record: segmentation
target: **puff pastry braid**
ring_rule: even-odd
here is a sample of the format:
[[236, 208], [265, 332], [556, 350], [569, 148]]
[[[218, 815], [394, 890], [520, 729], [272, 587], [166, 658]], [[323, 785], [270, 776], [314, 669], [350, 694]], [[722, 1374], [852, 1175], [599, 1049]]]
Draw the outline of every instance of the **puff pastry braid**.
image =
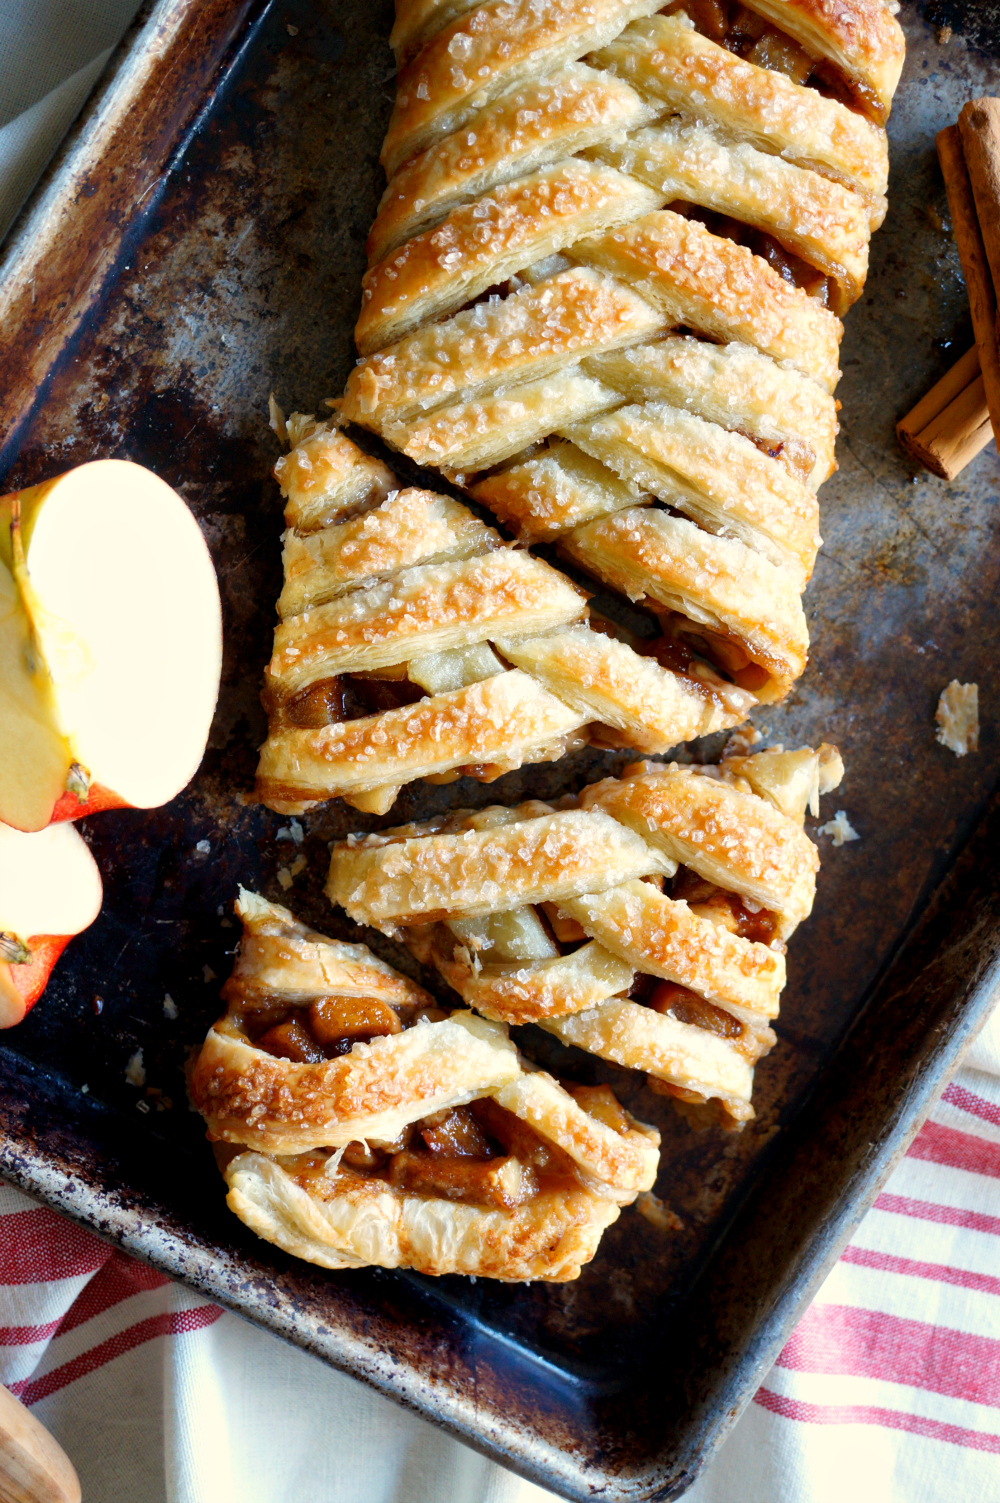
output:
[[270, 727], [256, 775], [258, 796], [278, 812], [299, 813], [337, 794], [365, 811], [382, 813], [390, 807], [400, 786], [422, 776], [445, 781], [465, 772], [487, 782], [526, 762], [550, 760], [589, 740], [659, 754], [688, 739], [740, 723], [754, 697], [709, 668], [681, 676], [627, 642], [590, 627], [585, 594], [559, 571], [525, 550], [513, 549], [458, 501], [418, 488], [400, 489], [389, 468], [365, 455], [339, 431], [293, 414], [291, 438], [299, 440], [275, 468], [287, 500], [280, 619], [264, 687]]
[[818, 812], [819, 793], [837, 785], [844, 769], [835, 748], [734, 756], [711, 768], [646, 763], [590, 787], [556, 809], [540, 802], [456, 814], [334, 846], [327, 893], [358, 921], [399, 936], [422, 962], [432, 964], [467, 1003], [488, 1018], [514, 1023], [535, 1022], [561, 1039], [624, 1066], [646, 1071], [658, 1089], [728, 1127], [750, 1119], [753, 1065], [776, 1041], [771, 1028], [785, 980], [785, 942], [811, 910], [819, 855], [802, 828], [806, 807]]
[[884, 217], [887, 163], [884, 123], [903, 62], [903, 34], [883, 0], [694, 0], [662, 10], [656, 0], [399, 0], [392, 40], [400, 65], [396, 101], [382, 155], [389, 181], [369, 242], [370, 263], [356, 336], [362, 358], [349, 379], [340, 413], [465, 488], [526, 543], [553, 540], [577, 565], [652, 609], [662, 624], [660, 662], [683, 677], [705, 663], [764, 703], [780, 699], [804, 669], [808, 640], [800, 599], [819, 545], [816, 488], [833, 470], [840, 316], [864, 288], [870, 233]]
[[432, 1274], [460, 1272], [510, 1280], [575, 1278], [594, 1253], [604, 1229], [656, 1178], [659, 1135], [626, 1114], [607, 1088], [568, 1087], [520, 1062], [505, 1026], [465, 1012], [443, 1012], [423, 991], [361, 946], [334, 942], [308, 929], [283, 908], [242, 890], [236, 906], [244, 931], [233, 975], [223, 989], [228, 1011], [210, 1032], [190, 1075], [191, 1097], [219, 1148], [232, 1209], [251, 1229], [295, 1255], [329, 1268], [410, 1267]]

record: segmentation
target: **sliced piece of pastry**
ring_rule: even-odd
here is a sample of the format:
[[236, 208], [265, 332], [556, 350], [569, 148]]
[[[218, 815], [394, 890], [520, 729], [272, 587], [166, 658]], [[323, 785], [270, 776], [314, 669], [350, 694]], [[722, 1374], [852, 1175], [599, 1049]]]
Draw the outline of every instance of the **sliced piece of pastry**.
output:
[[659, 1134], [630, 1118], [606, 1087], [565, 1086], [519, 1059], [503, 1025], [464, 1011], [442, 1011], [425, 992], [361, 946], [333, 941], [305, 927], [286, 910], [242, 889], [236, 907], [244, 930], [233, 974], [223, 989], [228, 1012], [211, 1030], [188, 1078], [192, 1103], [204, 1115], [229, 1187], [228, 1204], [250, 1228], [290, 1252], [326, 1267], [411, 1267], [430, 1274], [467, 1273], [508, 1280], [574, 1278], [596, 1250], [602, 1232], [657, 1176]]
[[340, 412], [422, 465], [434, 467], [493, 511], [521, 542], [554, 541], [579, 567], [649, 608], [662, 626], [656, 661], [681, 677], [708, 672], [764, 703], [781, 698], [804, 669], [808, 640], [799, 598], [820, 545], [816, 489], [833, 470], [840, 319], [866, 284], [869, 236], [884, 218], [888, 164], [884, 124], [904, 58], [902, 30], [882, 0], [691, 1], [660, 8], [651, 0], [451, 0], [398, 0], [392, 40], [399, 64], [396, 103], [381, 156], [389, 181], [373, 228], [356, 337], [361, 359], [349, 378]]
[[433, 965], [470, 1006], [493, 1020], [537, 1023], [561, 1039], [621, 1065], [646, 1071], [658, 1089], [735, 1127], [750, 1119], [753, 1065], [775, 1042], [771, 1027], [785, 981], [785, 944], [812, 906], [819, 855], [802, 828], [807, 807], [818, 813], [819, 794], [838, 785], [844, 768], [834, 748], [735, 756], [709, 768], [645, 763], [586, 789], [572, 807], [552, 808], [538, 801], [513, 809], [466, 811], [333, 846], [327, 893], [356, 920], [400, 937], [423, 963]]
[[[257, 796], [280, 813], [299, 813], [336, 795], [369, 812], [386, 812], [400, 787], [418, 778], [450, 779], [466, 772], [486, 782], [527, 762], [551, 760], [589, 741], [659, 754], [688, 739], [739, 724], [761, 694], [699, 661], [698, 647], [664, 635], [645, 643], [591, 628], [585, 594], [560, 571], [526, 551], [513, 548], [460, 502], [419, 488], [392, 488], [390, 473], [333, 428], [296, 418], [297, 444], [275, 469], [287, 499], [284, 576], [273, 655], [264, 680], [270, 729], [258, 765]], [[782, 618], [753, 638], [778, 680], [796, 651], [804, 655], [805, 626], [795, 595]], [[730, 597], [722, 580], [715, 590], [720, 621], [713, 629], [728, 642]], [[663, 569], [649, 585], [664, 618], [674, 600]], [[635, 496], [621, 486], [633, 516]]]

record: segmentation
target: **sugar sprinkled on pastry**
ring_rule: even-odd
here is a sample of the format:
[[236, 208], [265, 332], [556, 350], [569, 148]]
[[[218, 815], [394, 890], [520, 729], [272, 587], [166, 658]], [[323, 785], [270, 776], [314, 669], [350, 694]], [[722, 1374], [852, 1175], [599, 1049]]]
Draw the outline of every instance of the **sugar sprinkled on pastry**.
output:
[[519, 1059], [503, 1025], [464, 1011], [446, 1012], [413, 983], [361, 946], [332, 941], [296, 921], [288, 910], [242, 890], [236, 908], [244, 930], [233, 974], [223, 989], [228, 1012], [215, 1024], [190, 1072], [190, 1097], [207, 1122], [229, 1190], [228, 1205], [249, 1227], [287, 1251], [328, 1268], [410, 1267], [429, 1274], [464, 1273], [510, 1281], [573, 1279], [595, 1252], [604, 1229], [657, 1177], [659, 1135], [625, 1113], [607, 1087], [565, 1086]]
[[[471, 775], [482, 780], [592, 744], [660, 755], [686, 740], [740, 724], [756, 704], [780, 701], [806, 667], [809, 642], [801, 598], [820, 544], [816, 490], [833, 468], [841, 315], [863, 290], [870, 235], [884, 217], [888, 165], [884, 123], [903, 61], [902, 31], [880, 0], [769, 0], [755, 10], [726, 3], [661, 9], [651, 0], [483, 0], [458, 5], [399, 0], [392, 40], [399, 64], [396, 103], [381, 159], [390, 178], [371, 235], [357, 339], [361, 354], [330, 427], [301, 414], [272, 418], [294, 447], [275, 468], [286, 499], [285, 584], [267, 688], [269, 730], [258, 772], [258, 795], [278, 812], [297, 813], [336, 795], [369, 813], [386, 813], [405, 782]], [[504, 546], [503, 537], [450, 498], [404, 486], [338, 430], [357, 423], [487, 507], [520, 545], [552, 544], [570, 566], [633, 601], [649, 625], [645, 637], [589, 613], [584, 594], [551, 564]]]
[[[705, 662], [688, 661], [674, 640], [633, 641], [607, 623], [590, 622], [586, 594], [547, 561], [505, 545], [500, 535], [459, 502], [426, 489], [395, 486], [393, 474], [333, 428], [294, 413], [285, 426], [300, 434], [300, 443], [275, 467], [285, 495], [284, 580], [272, 658], [264, 679], [270, 730], [258, 766], [257, 795], [278, 813], [297, 814], [338, 795], [366, 812], [385, 813], [402, 785], [419, 778], [447, 780], [465, 773], [487, 782], [528, 762], [548, 761], [591, 742], [662, 754], [680, 742], [739, 724], [758, 697]], [[787, 596], [784, 620], [752, 630], [777, 679], [789, 681], [804, 654], [805, 630], [797, 597]], [[754, 569], [735, 540], [731, 572], [711, 586], [719, 601], [731, 600], [736, 569]], [[681, 574], [696, 567], [693, 551], [683, 560], [683, 539], [675, 549]], [[636, 496], [622, 484], [623, 501], [631, 506]]]
[[[650, 610], [661, 632], [654, 657], [681, 682], [711, 676], [766, 704], [781, 698], [805, 668], [808, 640], [800, 599], [820, 544], [816, 490], [833, 470], [840, 319], [865, 287], [870, 234], [884, 218], [888, 164], [884, 124], [904, 59], [902, 30], [881, 0], [766, 0], [753, 10], [727, 2], [662, 8], [651, 0], [482, 0], [457, 6], [398, 0], [392, 40], [399, 65], [395, 106], [381, 157], [389, 179], [371, 235], [357, 339], [361, 359], [349, 378], [339, 415], [376, 433], [419, 465], [436, 469], [492, 510], [521, 543], [553, 542], [575, 565]], [[559, 696], [551, 661], [529, 646], [531, 673]], [[579, 707], [585, 670], [576, 662], [570, 703]], [[622, 744], [650, 746], [611, 718]]]
[[399, 937], [423, 963], [432, 965], [469, 1006], [497, 1021], [538, 1024], [561, 1039], [626, 1067], [646, 1071], [656, 1088], [730, 1128], [750, 1120], [753, 1065], [776, 1041], [771, 1027], [785, 981], [785, 942], [811, 910], [819, 859], [803, 829], [804, 813], [841, 780], [842, 764], [834, 748], [734, 756], [711, 768], [645, 763], [591, 786], [556, 810], [538, 800], [518, 807], [464, 811], [333, 845], [327, 891], [354, 919]]

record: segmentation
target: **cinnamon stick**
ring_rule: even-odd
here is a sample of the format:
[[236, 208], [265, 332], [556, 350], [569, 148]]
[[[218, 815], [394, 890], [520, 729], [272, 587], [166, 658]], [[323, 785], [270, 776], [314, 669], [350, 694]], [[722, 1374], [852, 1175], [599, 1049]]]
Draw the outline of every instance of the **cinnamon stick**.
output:
[[[959, 123], [963, 152], [970, 181], [985, 252], [991, 274], [995, 296], [1000, 295], [1000, 99], [982, 98], [967, 103], [960, 112]], [[994, 336], [1000, 332], [995, 324]]]
[[1000, 353], [997, 340], [997, 299], [978, 218], [976, 204], [963, 152], [963, 138], [958, 125], [946, 127], [937, 135], [936, 142], [945, 183], [955, 238], [964, 274], [987, 404], [994, 435], [1000, 435]]
[[977, 348], [975, 344], [897, 425], [896, 431], [902, 445], [912, 457], [942, 479], [951, 480], [989, 443], [993, 436]]

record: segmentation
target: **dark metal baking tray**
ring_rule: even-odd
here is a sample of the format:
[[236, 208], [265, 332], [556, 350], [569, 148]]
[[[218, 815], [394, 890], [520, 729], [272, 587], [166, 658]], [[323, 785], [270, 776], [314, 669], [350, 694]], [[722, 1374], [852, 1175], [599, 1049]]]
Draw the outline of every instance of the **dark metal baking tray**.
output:
[[[278, 448], [265, 420], [267, 393], [307, 411], [340, 389], [350, 365], [364, 241], [380, 189], [377, 153], [391, 103], [390, 7], [349, 0], [167, 0], [141, 13], [100, 91], [21, 218], [1, 269], [3, 488], [30, 483], [96, 456], [125, 455], [150, 465], [185, 494], [213, 549], [225, 601], [225, 685], [208, 753], [193, 786], [163, 811], [103, 814], [82, 827], [105, 875], [102, 917], [70, 947], [39, 1006], [0, 1046], [0, 1172], [184, 1282], [378, 1387], [508, 1465], [570, 1498], [671, 1499], [685, 1490], [753, 1392], [794, 1321], [913, 1134], [991, 1005], [998, 968], [998, 732], [994, 684], [1000, 629], [993, 601], [1000, 560], [996, 455], [991, 446], [953, 486], [906, 471], [891, 425], [972, 340], [933, 147], [934, 132], [997, 76], [989, 47], [996, 11], [964, 4], [929, 17], [904, 7], [911, 52], [891, 120], [893, 168], [889, 219], [874, 240], [868, 290], [847, 321], [838, 473], [821, 492], [825, 546], [806, 600], [815, 644], [809, 674], [785, 703], [759, 716], [769, 741], [837, 741], [848, 775], [830, 808], [846, 807], [861, 841], [824, 852], [817, 912], [794, 941], [776, 1051], [757, 1069], [757, 1122], [740, 1136], [695, 1135], [633, 1076], [569, 1051], [555, 1061], [580, 1079], [606, 1079], [665, 1135], [660, 1191], [685, 1222], [673, 1238], [626, 1211], [575, 1285], [510, 1287], [375, 1271], [332, 1275], [292, 1260], [251, 1237], [229, 1214], [199, 1120], [186, 1110], [181, 1067], [214, 1015], [237, 933], [227, 915], [237, 881], [257, 886], [333, 934], [353, 932], [321, 896], [328, 840], [444, 807], [573, 791], [617, 763], [596, 751], [481, 785], [407, 789], [383, 822], [333, 806], [306, 821], [308, 867], [286, 896], [276, 878], [295, 851], [277, 832], [288, 822], [247, 801], [264, 722], [257, 695], [279, 586], [280, 499], [269, 472]], [[982, 749], [960, 762], [933, 741], [933, 711], [939, 691], [952, 677], [982, 685]], [[126, 1062], [140, 1046], [158, 1103], [125, 1082]], [[531, 1033], [523, 1041], [552, 1061], [555, 1044]]]

